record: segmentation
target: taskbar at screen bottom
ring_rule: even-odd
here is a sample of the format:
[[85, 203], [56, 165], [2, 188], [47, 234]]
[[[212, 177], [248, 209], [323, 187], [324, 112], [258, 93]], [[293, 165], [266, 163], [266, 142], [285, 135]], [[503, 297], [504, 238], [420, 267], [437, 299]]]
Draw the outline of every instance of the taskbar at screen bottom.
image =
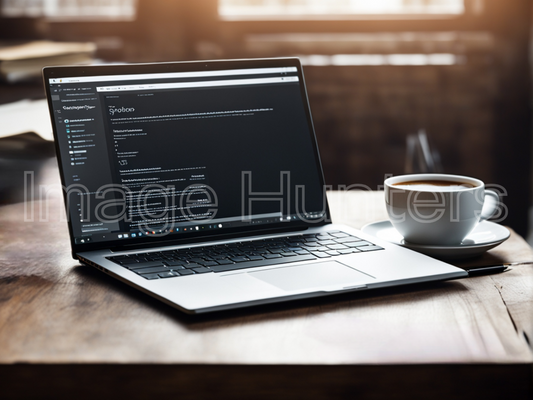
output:
[[75, 244], [86, 244], [98, 242], [125, 240], [137, 240], [141, 238], [159, 238], [171, 235], [185, 235], [218, 230], [263, 225], [285, 223], [297, 221], [318, 222], [324, 219], [326, 213], [322, 211], [318, 212], [306, 213], [304, 216], [295, 214], [287, 215], [282, 215], [278, 213], [256, 215], [245, 218], [224, 218], [209, 220], [194, 220], [187, 223], [171, 224], [162, 225], [160, 224], [155, 225], [146, 224], [141, 227], [138, 226], [125, 232], [112, 232], [84, 234], [75, 238]]

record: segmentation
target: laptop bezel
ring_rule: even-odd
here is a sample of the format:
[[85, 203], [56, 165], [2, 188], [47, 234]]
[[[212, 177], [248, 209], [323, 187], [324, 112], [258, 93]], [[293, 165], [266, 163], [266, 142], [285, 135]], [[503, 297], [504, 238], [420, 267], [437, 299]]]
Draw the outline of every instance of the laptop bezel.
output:
[[[253, 68], [285, 67], [296, 66], [300, 82], [300, 90], [311, 137], [317, 171], [319, 176], [321, 187], [326, 188], [322, 165], [307, 92], [302, 66], [298, 58], [289, 57], [287, 58], [270, 58], [252, 59], [193, 61], [154, 63], [77, 66], [64, 66], [44, 67], [43, 72], [43, 79], [52, 125], [62, 187], [66, 188], [62, 156], [59, 148], [58, 137], [58, 131], [54, 116], [49, 79], [60, 78], [90, 76], [165, 73]], [[77, 258], [75, 253], [106, 249], [116, 250], [158, 247], [229, 239], [233, 238], [302, 230], [312, 227], [317, 227], [331, 223], [330, 210], [324, 193], [325, 218], [317, 222], [308, 222], [300, 220], [270, 224], [261, 227], [220, 229], [212, 232], [190, 233], [185, 236], [171, 235], [138, 239], [125, 243], [121, 241], [112, 241], [76, 244], [72, 225], [69, 216], [67, 191], [63, 189], [63, 195], [67, 218], [73, 258]]]

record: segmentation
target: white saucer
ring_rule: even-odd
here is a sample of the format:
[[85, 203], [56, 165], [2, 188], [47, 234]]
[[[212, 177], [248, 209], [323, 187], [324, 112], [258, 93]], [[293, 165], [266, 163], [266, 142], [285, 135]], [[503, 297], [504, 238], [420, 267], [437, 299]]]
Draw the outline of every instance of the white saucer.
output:
[[389, 221], [382, 221], [365, 225], [361, 231], [385, 240], [425, 254], [436, 258], [445, 259], [461, 259], [474, 257], [480, 255], [486, 251], [497, 246], [509, 238], [510, 234], [509, 230], [498, 224], [488, 221], [482, 221], [476, 227], [465, 239], [461, 244], [453, 246], [444, 246], [424, 245], [411, 243], [404, 241], [403, 237], [396, 230]]

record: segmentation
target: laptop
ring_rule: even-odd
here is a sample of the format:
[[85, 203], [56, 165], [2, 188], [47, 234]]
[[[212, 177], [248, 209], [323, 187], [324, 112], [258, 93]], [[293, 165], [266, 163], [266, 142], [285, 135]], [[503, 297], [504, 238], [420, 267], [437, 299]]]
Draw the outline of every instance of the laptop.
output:
[[326, 198], [325, 185], [301, 64], [297, 58], [279, 58], [119, 65], [46, 67], [43, 72], [64, 194], [73, 257], [186, 313], [202, 313], [270, 303], [423, 282], [467, 277], [464, 270], [379, 239], [349, 227], [332, 224]]

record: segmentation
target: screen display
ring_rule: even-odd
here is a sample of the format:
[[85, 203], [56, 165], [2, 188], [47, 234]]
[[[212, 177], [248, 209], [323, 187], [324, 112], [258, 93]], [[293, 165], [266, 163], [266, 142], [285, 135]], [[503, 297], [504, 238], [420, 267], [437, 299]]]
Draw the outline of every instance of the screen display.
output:
[[215, 234], [232, 229], [256, 229], [283, 224], [306, 224], [323, 222], [327, 214], [321, 170], [302, 77], [296, 65], [264, 68], [239, 68], [176, 72], [95, 75], [46, 77], [65, 189], [65, 193], [74, 243], [80, 245], [102, 242], [131, 242], [152, 240], [163, 237], [179, 238], [204, 232]]

